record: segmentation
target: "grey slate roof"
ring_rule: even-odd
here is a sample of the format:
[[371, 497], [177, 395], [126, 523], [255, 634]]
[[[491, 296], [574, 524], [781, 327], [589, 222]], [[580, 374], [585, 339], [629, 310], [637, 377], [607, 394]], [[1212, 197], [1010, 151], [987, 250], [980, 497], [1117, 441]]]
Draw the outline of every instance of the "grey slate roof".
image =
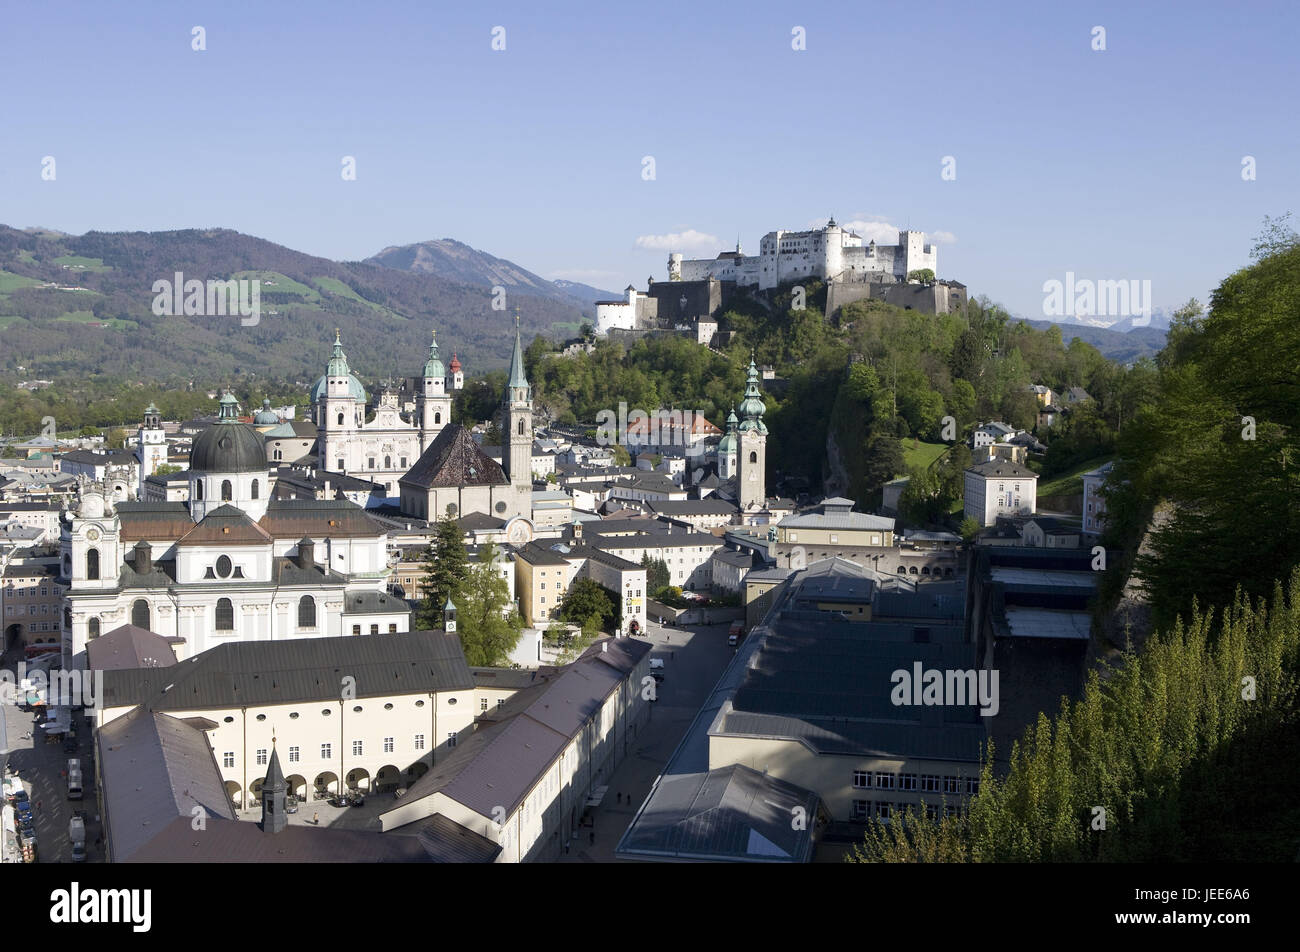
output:
[[648, 507], [657, 514], [671, 516], [709, 515], [733, 515], [739, 510], [733, 503], [715, 498], [709, 498], [701, 500], [686, 500], [680, 501], [652, 500], [647, 503]]
[[468, 429], [452, 424], [443, 428], [436, 439], [428, 446], [412, 468], [399, 480], [400, 484], [422, 489], [474, 485], [505, 485], [509, 482], [500, 464], [489, 458], [473, 440]]
[[965, 471], [975, 473], [986, 478], [999, 477], [1009, 479], [1030, 479], [1037, 480], [1040, 475], [1012, 461], [1001, 459], [994, 459], [970, 466]]
[[474, 684], [457, 637], [434, 630], [396, 634], [230, 643], [212, 648], [171, 668], [106, 671], [104, 678], [104, 706], [143, 704], [155, 711], [182, 710], [337, 700], [342, 674], [355, 678], [356, 697], [472, 689]]
[[131, 861], [169, 823], [180, 820], [191, 833], [192, 809], [200, 806], [210, 823], [218, 819], [234, 821], [236, 816], [203, 732], [171, 716], [138, 708], [106, 724], [96, 733], [97, 755], [106, 836], [113, 861]]
[[122, 625], [98, 638], [88, 641], [86, 647], [88, 667], [92, 670], [106, 671], [110, 670], [169, 667], [176, 664], [176, 658], [169, 639], [148, 630], [132, 625]]

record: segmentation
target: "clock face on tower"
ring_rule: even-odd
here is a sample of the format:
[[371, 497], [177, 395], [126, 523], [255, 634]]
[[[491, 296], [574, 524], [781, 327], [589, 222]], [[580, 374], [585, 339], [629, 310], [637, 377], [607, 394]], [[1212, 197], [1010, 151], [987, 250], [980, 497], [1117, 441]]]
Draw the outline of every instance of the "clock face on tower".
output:
[[95, 542], [99, 540], [101, 536], [100, 529], [92, 527], [87, 530], [86, 535], [87, 540], [91, 542]]

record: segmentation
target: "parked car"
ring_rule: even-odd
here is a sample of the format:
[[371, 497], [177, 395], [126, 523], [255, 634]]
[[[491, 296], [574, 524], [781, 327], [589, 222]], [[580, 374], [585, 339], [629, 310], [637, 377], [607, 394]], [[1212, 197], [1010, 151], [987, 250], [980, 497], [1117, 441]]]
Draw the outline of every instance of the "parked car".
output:
[[26, 791], [20, 789], [14, 794], [13, 803], [17, 819], [21, 822], [25, 820], [30, 820], [33, 815], [31, 801]]
[[293, 794], [288, 794], [286, 798], [285, 812], [289, 814], [293, 814], [298, 812], [298, 806], [299, 802], [297, 796]]
[[63, 745], [63, 750], [68, 753], [73, 753], [77, 751], [78, 747], [78, 742], [76, 734], [72, 732], [68, 732], [64, 734]]

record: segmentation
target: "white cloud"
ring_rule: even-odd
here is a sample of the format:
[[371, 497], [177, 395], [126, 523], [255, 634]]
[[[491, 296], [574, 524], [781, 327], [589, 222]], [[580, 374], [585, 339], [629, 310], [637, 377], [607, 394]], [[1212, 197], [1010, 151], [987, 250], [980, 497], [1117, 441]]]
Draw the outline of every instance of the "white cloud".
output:
[[[898, 234], [903, 229], [883, 216], [857, 213], [848, 221], [838, 222], [842, 227], [862, 237], [865, 243], [874, 240], [877, 244], [894, 245], [898, 242]], [[927, 240], [936, 244], [949, 244], [957, 242], [956, 235], [948, 231], [925, 232]], [[808, 228], [819, 228], [826, 224], [825, 219], [809, 223]]]
[[717, 237], [691, 229], [680, 232], [657, 235], [643, 235], [636, 238], [635, 245], [638, 249], [654, 251], [683, 252], [711, 251], [719, 247], [720, 241]]

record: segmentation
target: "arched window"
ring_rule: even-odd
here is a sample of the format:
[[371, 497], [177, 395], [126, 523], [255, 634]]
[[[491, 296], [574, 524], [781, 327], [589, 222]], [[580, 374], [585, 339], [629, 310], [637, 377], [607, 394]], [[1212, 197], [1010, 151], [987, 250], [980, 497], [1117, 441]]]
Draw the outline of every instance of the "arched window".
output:
[[391, 457], [386, 455], [384, 458], [384, 469], [389, 470], [392, 468]]
[[132, 608], [132, 619], [131, 623], [136, 627], [148, 630], [150, 627], [150, 610], [148, 601], [144, 599], [138, 599], [134, 601]]
[[441, 424], [441, 416], [440, 412], [435, 412], [435, 416], [434, 421], [435, 425]]
[[259, 499], [259, 485], [258, 480], [254, 479], [251, 485], [251, 499]]
[[234, 618], [233, 605], [230, 599], [226, 598], [220, 598], [216, 605], [216, 622], [215, 626], [217, 631], [233, 631], [234, 627]]
[[917, 575], [918, 573], [917, 567], [914, 564], [909, 570], [911, 575]]
[[87, 561], [86, 574], [88, 580], [98, 580], [100, 577], [100, 556], [97, 549], [92, 548], [87, 552], [86, 563]]
[[203, 483], [201, 479], [195, 482], [195, 496], [196, 500], [203, 500]]
[[337, 423], [340, 427], [344, 425], [344, 415], [341, 411], [337, 416]]
[[221, 501], [231, 501], [233, 497], [233, 488], [230, 480], [223, 480], [221, 487]]
[[752, 465], [757, 463], [757, 454], [754, 450], [749, 455], [749, 461]]
[[304, 596], [299, 600], [298, 611], [298, 628], [316, 628], [316, 604], [314, 599], [310, 596]]
[[908, 573], [905, 566], [900, 565], [897, 570], [898, 574], [904, 575]]
[[88, 638], [93, 639], [100, 636], [100, 621], [98, 617], [92, 617], [89, 622]]
[[523, 418], [520, 418], [518, 422], [518, 427], [517, 427], [519, 435], [524, 435], [525, 431], [525, 422]]

